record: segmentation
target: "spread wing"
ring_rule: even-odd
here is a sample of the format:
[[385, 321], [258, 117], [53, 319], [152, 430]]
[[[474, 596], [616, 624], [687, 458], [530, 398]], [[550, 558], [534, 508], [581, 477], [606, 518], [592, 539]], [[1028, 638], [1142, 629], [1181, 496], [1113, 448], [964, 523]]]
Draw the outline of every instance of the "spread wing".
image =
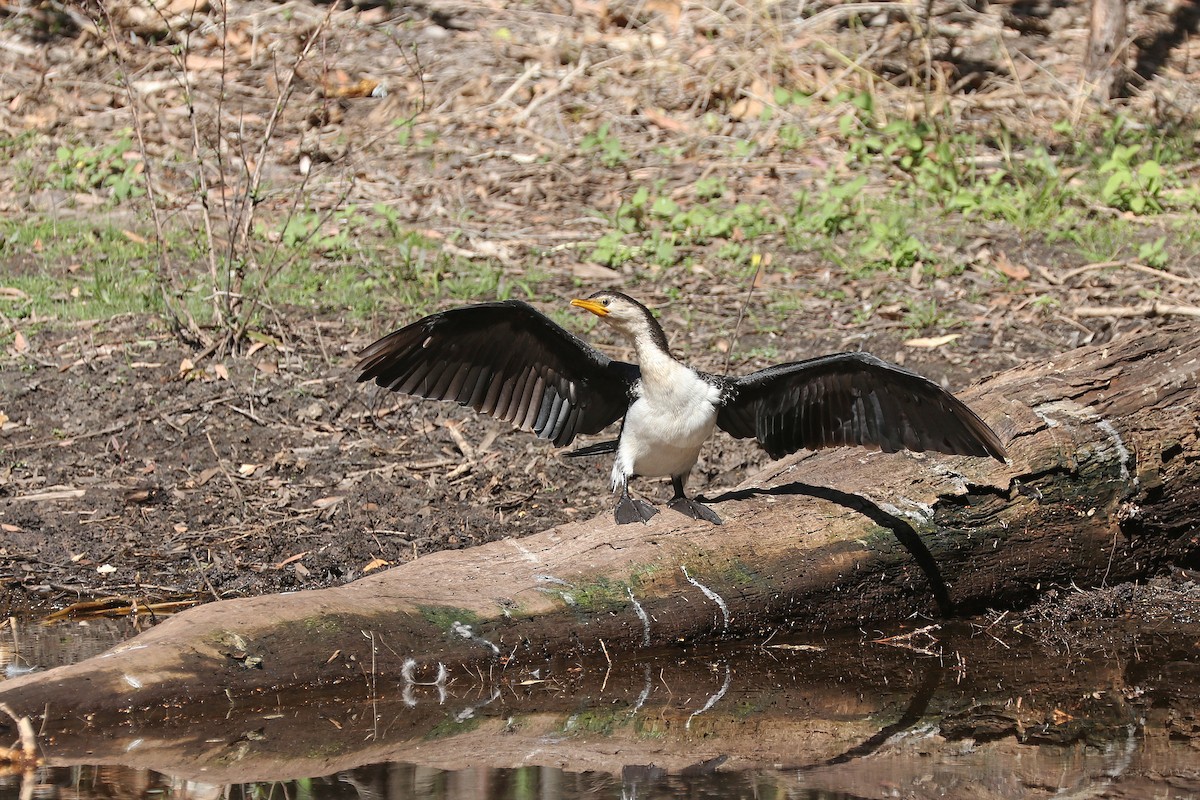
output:
[[1005, 450], [993, 430], [960, 400], [925, 378], [864, 353], [844, 353], [770, 367], [740, 378], [726, 378], [717, 425], [738, 439], [752, 437], [775, 459], [803, 448], [814, 449], [853, 444], [893, 452], [902, 449], [1005, 458]]
[[636, 366], [610, 359], [527, 304], [519, 301], [505, 301], [468, 306], [433, 314], [377, 340], [360, 354], [358, 382], [370, 380], [387, 389], [430, 399], [454, 401], [501, 420], [505, 420], [563, 447], [579, 433], [596, 433], [626, 414], [632, 386], [640, 374]]

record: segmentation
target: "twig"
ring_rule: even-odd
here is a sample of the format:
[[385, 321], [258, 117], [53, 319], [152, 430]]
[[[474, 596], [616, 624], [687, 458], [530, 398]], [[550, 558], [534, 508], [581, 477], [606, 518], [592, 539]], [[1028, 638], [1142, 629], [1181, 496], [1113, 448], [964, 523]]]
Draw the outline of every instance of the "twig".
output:
[[544, 94], [534, 98], [519, 112], [513, 118], [512, 122], [517, 125], [523, 124], [541, 105], [568, 90], [576, 78], [589, 67], [589, 61], [585, 52], [580, 56], [578, 64], [559, 81], [558, 85]]
[[1179, 283], [1185, 285], [1192, 285], [1198, 283], [1197, 279], [1180, 276], [1166, 271], [1131, 261], [1105, 261], [1088, 264], [1071, 270], [1061, 276], [1060, 281], [1065, 282], [1079, 275], [1092, 271], [1113, 268], [1124, 268], [1144, 273], [1161, 279]]
[[205, 435], [213, 454], [217, 461], [217, 465], [238, 497], [240, 501], [244, 502], [244, 496], [241, 490], [225, 466], [224, 461], [216, 449], [210, 433], [205, 430]]
[[214, 600], [219, 601], [222, 599], [213, 586], [206, 572], [192, 549], [188, 547], [188, 552], [196, 566], [205, 584], [212, 596]]
[[1164, 303], [1155, 301], [1139, 304], [1135, 306], [1102, 307], [1098, 306], [1079, 306], [1074, 309], [1074, 316], [1081, 318], [1107, 317], [1128, 318], [1163, 316], [1179, 316], [1200, 317], [1200, 307]]
[[752, 257], [752, 263], [756, 269], [739, 310], [737, 321], [727, 349], [722, 374], [728, 374], [730, 360], [738, 338], [743, 320], [754, 290], [758, 284], [762, 273], [762, 260], [761, 255], [756, 253]]
[[796, 36], [811, 32], [825, 25], [841, 21], [842, 19], [858, 15], [876, 14], [887, 11], [899, 11], [912, 20], [913, 6], [906, 2], [863, 2], [838, 4], [796, 24], [793, 31]]
[[932, 646], [939, 642], [932, 632], [939, 630], [941, 626], [937, 624], [932, 624], [903, 634], [871, 640], [871, 642], [910, 650], [922, 654], [935, 656], [940, 654], [927, 647], [919, 646], [912, 641], [915, 637], [923, 635], [928, 637]]
[[[120, 69], [144, 171], [144, 180], [150, 212], [156, 238], [155, 247], [157, 264], [156, 283], [172, 328], [178, 333], [185, 332], [192, 343], [205, 343], [205, 339], [198, 325], [184, 304], [176, 305], [170, 290], [173, 286], [164, 228], [159, 208], [159, 200], [153, 172], [154, 159], [150, 157], [146, 143], [143, 119], [139, 111], [138, 99], [126, 68], [127, 59], [107, 4], [102, 2], [97, 5], [106, 22], [114, 56]], [[151, 3], [152, 8], [161, 16], [163, 12]]]
[[540, 64], [533, 62], [526, 69], [523, 74], [518, 77], [491, 105], [493, 107], [498, 107], [506, 103], [530, 80], [540, 74]]
[[65, 489], [49, 491], [28, 495], [16, 496], [9, 499], [13, 502], [17, 502], [21, 501], [28, 502], [50, 501], [82, 498], [87, 491], [83, 489], [68, 488], [70, 489]]

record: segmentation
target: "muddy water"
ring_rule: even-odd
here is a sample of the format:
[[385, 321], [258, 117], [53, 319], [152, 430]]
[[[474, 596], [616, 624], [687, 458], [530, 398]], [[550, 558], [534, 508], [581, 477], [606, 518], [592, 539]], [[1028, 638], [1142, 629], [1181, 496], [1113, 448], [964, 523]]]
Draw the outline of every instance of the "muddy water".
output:
[[[112, 719], [34, 719], [47, 765], [29, 774], [0, 777], [0, 799], [120, 797], [389, 800], [403, 798], [648, 798], [1037, 797], [1200, 798], [1200, 627], [1090, 631], [1086, 647], [1075, 638], [965, 625], [886, 643], [867, 636], [744, 644], [552, 661], [510, 673], [499, 664], [441, 683], [436, 676], [372, 675], [369, 664], [340, 682], [227, 703], [129, 709]], [[124, 621], [8, 626], [0, 631], [0, 665], [11, 673], [87, 658], [134, 633]]]

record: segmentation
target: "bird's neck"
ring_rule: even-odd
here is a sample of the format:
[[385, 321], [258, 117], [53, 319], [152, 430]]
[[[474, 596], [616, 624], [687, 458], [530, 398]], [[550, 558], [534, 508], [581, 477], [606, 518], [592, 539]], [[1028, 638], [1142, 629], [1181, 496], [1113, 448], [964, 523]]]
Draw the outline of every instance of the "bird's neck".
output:
[[675, 384], [680, 378], [681, 372], [689, 371], [687, 367], [672, 356], [668, 348], [665, 336], [661, 329], [640, 331], [629, 337], [635, 351], [643, 382], [647, 389]]

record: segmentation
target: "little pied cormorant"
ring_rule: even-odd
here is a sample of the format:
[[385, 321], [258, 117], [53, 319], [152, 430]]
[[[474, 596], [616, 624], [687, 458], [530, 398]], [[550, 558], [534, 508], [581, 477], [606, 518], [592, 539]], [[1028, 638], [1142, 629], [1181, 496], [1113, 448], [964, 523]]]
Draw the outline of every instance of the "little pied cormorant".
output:
[[624, 417], [618, 440], [582, 448], [571, 455], [617, 452], [612, 472], [616, 522], [649, 521], [657, 509], [627, 492], [630, 478], [670, 476], [675, 493], [669, 507], [688, 516], [721, 524], [714, 511], [685, 495], [684, 485], [715, 426], [738, 438], [752, 437], [775, 459], [804, 448], [856, 445], [892, 452], [904, 449], [1005, 459], [1005, 451], [995, 432], [962, 402], [929, 380], [864, 353], [843, 353], [773, 366], [739, 378], [694, 371], [671, 355], [664, 331], [646, 306], [618, 291], [602, 291], [570, 303], [598, 315], [632, 343], [638, 364], [612, 360], [521, 300], [481, 303], [433, 314], [377, 340], [360, 354], [358, 382], [372, 380], [384, 388], [429, 399], [452, 400], [565, 447], [579, 434], [594, 434]]

